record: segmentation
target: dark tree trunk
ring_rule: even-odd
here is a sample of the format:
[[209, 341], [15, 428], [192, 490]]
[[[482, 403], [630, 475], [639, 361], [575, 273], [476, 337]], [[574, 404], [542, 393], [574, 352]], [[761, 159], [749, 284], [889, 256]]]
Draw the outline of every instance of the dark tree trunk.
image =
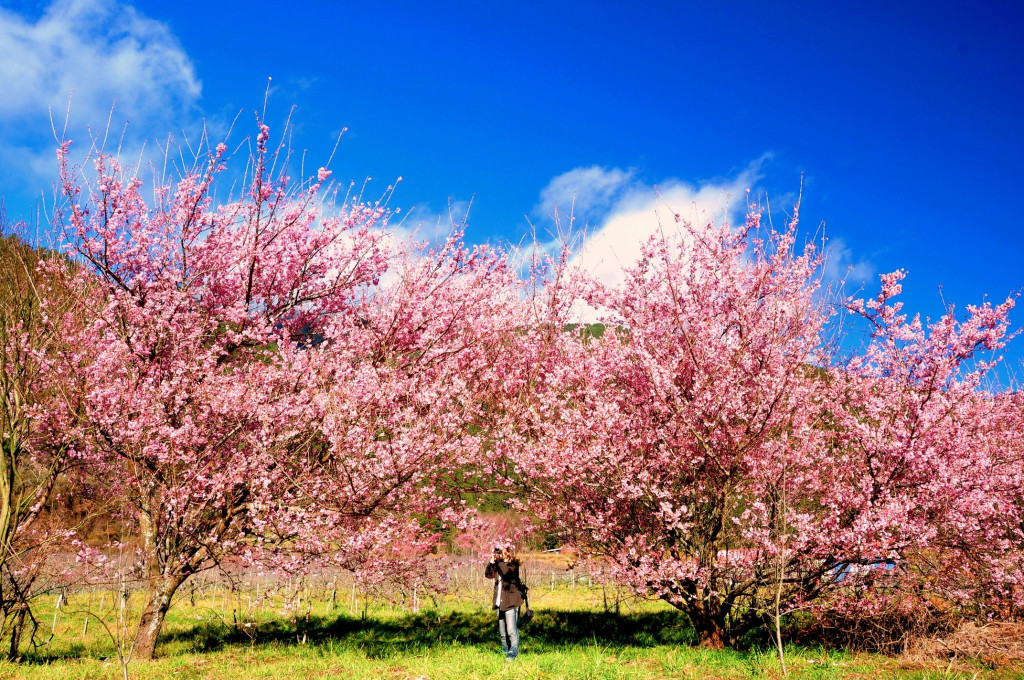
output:
[[17, 659], [25, 624], [27, 613], [27, 609], [19, 608], [13, 616], [13, 620], [10, 634], [11, 636], [8, 656], [8, 660], [13, 661]]
[[713, 597], [706, 600], [694, 598], [695, 593], [690, 593], [691, 600], [686, 604], [672, 602], [670, 598], [665, 598], [671, 604], [686, 613], [698, 637], [698, 643], [700, 647], [711, 649], [722, 649], [731, 644], [730, 633], [727, 622], [731, 608], [730, 604]]
[[721, 621], [718, 616], [702, 616], [699, 620], [690, 615], [698, 636], [700, 647], [711, 649], [722, 649], [726, 647], [728, 643], [728, 637], [724, 622], [724, 616]]
[[155, 658], [156, 643], [174, 595], [178, 588], [186, 580], [184, 576], [175, 575], [161, 580], [157, 588], [151, 591], [148, 603], [140, 619], [135, 642], [133, 657], [145, 660], [151, 660]]

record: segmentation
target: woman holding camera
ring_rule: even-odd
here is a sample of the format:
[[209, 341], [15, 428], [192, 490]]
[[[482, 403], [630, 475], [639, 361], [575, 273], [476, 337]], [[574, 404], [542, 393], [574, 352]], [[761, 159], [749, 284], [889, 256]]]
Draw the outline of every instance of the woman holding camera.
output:
[[520, 562], [513, 549], [495, 546], [492, 559], [485, 569], [485, 577], [494, 579], [494, 593], [493, 604], [498, 613], [498, 631], [502, 649], [506, 656], [506, 661], [513, 661], [518, 654], [519, 646], [518, 623], [518, 611], [524, 600], [520, 585], [519, 567]]

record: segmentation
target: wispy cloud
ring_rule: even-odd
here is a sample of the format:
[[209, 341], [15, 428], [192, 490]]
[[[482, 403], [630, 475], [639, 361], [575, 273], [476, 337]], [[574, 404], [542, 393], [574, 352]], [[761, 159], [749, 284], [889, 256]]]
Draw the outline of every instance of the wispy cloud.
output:
[[[632, 265], [641, 258], [641, 247], [651, 236], [661, 232], [671, 233], [681, 228], [675, 217], [691, 224], [721, 223], [724, 219], [736, 224], [743, 220], [748, 209], [747, 191], [751, 191], [751, 199], [766, 210], [769, 204], [759, 196], [757, 185], [762, 176], [762, 168], [771, 158], [767, 154], [752, 162], [734, 176], [694, 183], [671, 178], [654, 185], [646, 183], [638, 177], [635, 170], [594, 166], [576, 168], [553, 178], [542, 190], [533, 214], [535, 218], [549, 222], [557, 214], [564, 232], [571, 209], [575, 218], [576, 253], [573, 262], [601, 280], [613, 285], [621, 280], [623, 267]], [[827, 242], [822, 276], [827, 283], [846, 283], [857, 286], [870, 281], [877, 272], [875, 265], [866, 257], [858, 257], [843, 237], [830, 237]], [[778, 206], [790, 206], [799, 199], [796, 193], [773, 196], [770, 204], [778, 212]], [[775, 218], [791, 219], [785, 209]], [[549, 250], [557, 245], [553, 242], [546, 245]]]
[[0, 116], [5, 118], [45, 116], [51, 106], [62, 112], [72, 91], [76, 110], [84, 117], [104, 120], [114, 100], [124, 116], [149, 116], [189, 105], [200, 96], [201, 86], [190, 60], [167, 25], [144, 16], [132, 7], [109, 0], [56, 0], [37, 21], [32, 22], [9, 10], [0, 9], [0, 80], [4, 85], [4, 95], [0, 100]]
[[71, 97], [71, 116], [68, 121], [68, 137], [75, 139], [80, 149], [89, 145], [87, 129], [103, 132], [110, 117], [113, 143], [119, 142], [124, 121], [131, 121], [126, 145], [135, 146], [148, 137], [162, 137], [195, 121], [195, 107], [201, 93], [201, 83], [188, 56], [168, 25], [145, 16], [131, 6], [111, 0], [55, 0], [36, 18], [29, 19], [9, 9], [0, 9], [0, 135], [18, 142], [0, 147], [0, 175], [8, 191], [38, 189], [55, 176], [54, 139], [49, 110], [60, 135]]
[[532, 210], [533, 217], [540, 219], [551, 218], [565, 219], [570, 215], [583, 225], [605, 216], [628, 191], [635, 190], [635, 171], [595, 166], [576, 168], [555, 177], [541, 190], [538, 202]]
[[828, 239], [825, 249], [825, 261], [823, 275], [826, 283], [847, 283], [855, 287], [868, 283], [877, 274], [877, 269], [873, 263], [863, 257], [855, 258], [853, 251], [842, 237], [833, 237]]
[[767, 156], [753, 162], [735, 176], [695, 184], [671, 178], [652, 186], [641, 181], [632, 170], [595, 167], [577, 168], [556, 177], [540, 192], [540, 200], [533, 214], [554, 216], [553, 203], [559, 202], [558, 214], [563, 218], [574, 196], [577, 221], [582, 217], [589, 225], [572, 263], [611, 284], [621, 281], [622, 267], [631, 265], [640, 258], [642, 246], [653, 234], [681, 229], [675, 218], [694, 223], [742, 220], [747, 208], [746, 190], [753, 188], [760, 177], [760, 170]]
[[413, 206], [406, 212], [392, 216], [390, 228], [397, 239], [411, 239], [431, 243], [441, 243], [453, 230], [468, 225], [471, 211], [471, 201], [451, 198], [444, 210], [437, 210], [429, 203], [424, 203]]

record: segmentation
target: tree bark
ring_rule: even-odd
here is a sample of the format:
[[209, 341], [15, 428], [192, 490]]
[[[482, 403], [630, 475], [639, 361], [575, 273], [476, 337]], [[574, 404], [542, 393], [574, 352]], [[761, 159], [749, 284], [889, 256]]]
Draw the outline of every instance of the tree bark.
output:
[[133, 657], [144, 660], [151, 660], [155, 658], [155, 651], [157, 640], [174, 595], [186, 578], [177, 574], [161, 580], [160, 584], [155, 590], [151, 590], [149, 600], [140, 620], [136, 636]]
[[[733, 604], [727, 599], [723, 601], [715, 598], [705, 601], [693, 598], [696, 594], [695, 589], [690, 589], [687, 593], [690, 597], [688, 602], [673, 601], [671, 597], [663, 596], [663, 599], [677, 609], [686, 614], [698, 637], [698, 645], [703, 648], [714, 649], [722, 649], [730, 644], [730, 635], [726, 623]], [[684, 592], [681, 587], [677, 592]]]
[[712, 601], [691, 603], [686, 611], [697, 634], [699, 647], [710, 649], [722, 649], [729, 645], [729, 636], [726, 625], [728, 610], [721, 602]]
[[19, 608], [14, 615], [11, 630], [10, 648], [7, 657], [9, 661], [14, 661], [18, 658], [22, 635], [24, 630], [27, 610], [23, 608]]
[[699, 621], [694, 621], [695, 628], [698, 635], [699, 643], [700, 647], [714, 650], [723, 649], [727, 646], [727, 637], [725, 626], [713, 617], [708, 617]]

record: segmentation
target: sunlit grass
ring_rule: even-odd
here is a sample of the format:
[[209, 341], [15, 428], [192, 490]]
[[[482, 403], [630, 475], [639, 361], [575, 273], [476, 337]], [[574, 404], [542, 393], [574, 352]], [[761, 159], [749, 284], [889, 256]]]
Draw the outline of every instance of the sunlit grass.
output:
[[[129, 669], [130, 677], [162, 679], [213, 678], [229, 679], [258, 678], [363, 678], [377, 680], [416, 678], [470, 680], [501, 676], [521, 678], [613, 680], [687, 678], [781, 678], [779, 661], [771, 647], [717, 651], [692, 647], [693, 634], [679, 614], [660, 602], [633, 602], [620, 606], [620, 615], [605, 610], [606, 590], [582, 587], [530, 590], [537, 618], [522, 630], [522, 654], [510, 669], [499, 652], [493, 614], [484, 603], [450, 600], [414, 613], [397, 607], [374, 605], [363, 611], [363, 604], [331, 607], [324, 601], [306, 602], [297, 610], [252, 607], [252, 596], [182, 598], [171, 611], [154, 662], [134, 662]], [[0, 663], [0, 678], [67, 680], [121, 678], [122, 670], [111, 639], [94, 618], [86, 629], [84, 610], [94, 611], [112, 622], [117, 610], [109, 594], [100, 609], [99, 594], [72, 596], [61, 612], [41, 606], [38, 617], [45, 642], [18, 664]], [[1024, 668], [990, 669], [968, 662], [915, 665], [886, 657], [792, 646], [786, 651], [790, 677], [819, 679], [902, 678], [925, 680], [1024, 678]], [[141, 597], [127, 604], [129, 609], [141, 607]]]

